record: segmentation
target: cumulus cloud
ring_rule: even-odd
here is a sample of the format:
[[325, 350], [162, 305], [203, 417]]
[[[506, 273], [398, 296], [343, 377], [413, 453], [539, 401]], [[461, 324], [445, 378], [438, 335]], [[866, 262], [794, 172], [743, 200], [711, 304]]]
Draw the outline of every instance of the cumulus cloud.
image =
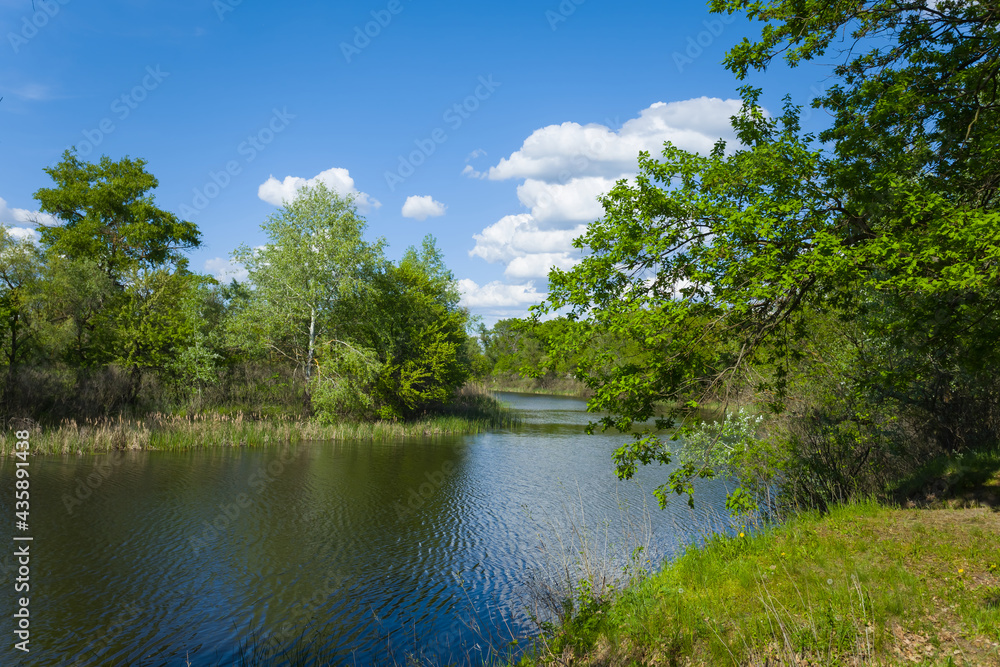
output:
[[553, 267], [565, 270], [570, 269], [580, 261], [578, 257], [574, 257], [568, 252], [559, 252], [557, 253], [533, 253], [514, 258], [508, 264], [504, 273], [506, 277], [516, 279], [546, 277]]
[[614, 186], [616, 179], [600, 177], [584, 177], [572, 179], [565, 183], [551, 183], [534, 179], [528, 179], [517, 187], [518, 200], [531, 210], [531, 214], [538, 223], [559, 225], [565, 222], [591, 222], [603, 217], [603, 209], [597, 197], [607, 192]]
[[402, 213], [403, 217], [412, 218], [422, 221], [429, 217], [438, 217], [445, 214], [446, 206], [435, 200], [430, 196], [418, 196], [414, 195], [407, 198], [402, 208]]
[[493, 281], [481, 286], [471, 279], [460, 279], [457, 285], [462, 295], [460, 304], [466, 307], [493, 310], [500, 309], [521, 308], [541, 302], [547, 295], [537, 291], [532, 281], [522, 284], [505, 284], [498, 281]]
[[[685, 150], [708, 153], [720, 138], [735, 144], [730, 118], [739, 112], [742, 100], [703, 97], [676, 102], [652, 104], [616, 129], [601, 124], [568, 122], [543, 127], [532, 132], [518, 149], [482, 173], [467, 163], [462, 173], [473, 178], [488, 178], [493, 181], [516, 179], [518, 200], [529, 212], [506, 215], [474, 236], [475, 245], [468, 255], [506, 264], [504, 275], [509, 281], [544, 278], [553, 266], [566, 270], [579, 262], [583, 252], [572, 247], [572, 241], [585, 233], [587, 224], [602, 217], [604, 212], [597, 198], [610, 190], [619, 179], [632, 179], [638, 171], [638, 154], [644, 150], [658, 156], [667, 141]], [[516, 296], [527, 297], [526, 285], [531, 285], [531, 293], [543, 298], [530, 283], [506, 285], [499, 282], [470, 287], [467, 306], [487, 307], [494, 301], [505, 301], [508, 307], [516, 306]]]
[[[0, 197], [0, 223], [10, 225], [33, 225], [52, 226], [60, 224], [60, 221], [52, 215], [38, 211], [31, 211], [26, 209], [9, 207], [4, 199]], [[23, 231], [34, 234], [35, 232], [29, 228]]]
[[34, 229], [17, 227], [9, 227], [7, 230], [8, 234], [15, 239], [22, 240], [27, 240], [36, 243], [40, 240], [40, 235]]
[[489, 169], [489, 178], [493, 180], [520, 178], [564, 182], [574, 176], [594, 176], [613, 177], [636, 170], [638, 153], [644, 150], [658, 154], [667, 140], [683, 149], [708, 153], [719, 138], [734, 139], [729, 118], [738, 112], [742, 103], [738, 99], [700, 98], [668, 103], [658, 102], [641, 111], [638, 117], [629, 120], [617, 131], [597, 123], [583, 125], [573, 122], [547, 126], [534, 131], [523, 143], [521, 148]]
[[258, 195], [260, 199], [277, 206], [281, 206], [284, 202], [293, 200], [299, 190], [303, 187], [312, 187], [321, 182], [341, 196], [353, 195], [360, 211], [365, 212], [371, 209], [380, 207], [381, 203], [367, 194], [356, 189], [354, 180], [345, 168], [334, 167], [319, 173], [313, 177], [308, 179], [296, 176], [287, 176], [282, 180], [278, 180], [272, 175], [264, 183], [259, 186]]
[[586, 231], [586, 225], [578, 225], [570, 229], [541, 229], [530, 214], [507, 215], [475, 236], [476, 246], [469, 252], [469, 256], [479, 256], [489, 262], [506, 261], [532, 253], [561, 253], [570, 251], [572, 240]]
[[531, 214], [520, 214], [506, 216], [473, 237], [477, 243], [468, 255], [478, 256], [489, 262], [506, 262], [505, 277], [514, 278], [545, 277], [553, 266], [568, 270], [579, 261], [580, 251], [572, 247], [572, 241], [586, 231], [586, 224], [579, 224], [569, 229], [541, 229]]
[[205, 261], [203, 269], [221, 282], [227, 283], [234, 279], [241, 282], [246, 280], [248, 276], [248, 272], [244, 266], [234, 262], [230, 259], [220, 257], [216, 257]]

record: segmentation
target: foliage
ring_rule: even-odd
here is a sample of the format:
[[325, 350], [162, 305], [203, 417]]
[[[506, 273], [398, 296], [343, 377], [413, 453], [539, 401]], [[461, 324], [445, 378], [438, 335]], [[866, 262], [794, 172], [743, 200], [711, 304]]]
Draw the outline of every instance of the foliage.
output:
[[46, 287], [43, 296], [50, 339], [48, 346], [53, 355], [65, 362], [78, 367], [89, 367], [110, 362], [114, 355], [115, 323], [122, 296], [122, 292], [95, 261], [87, 259], [73, 259], [51, 254], [46, 258], [44, 277]]
[[774, 509], [773, 492], [780, 478], [783, 463], [766, 441], [761, 440], [763, 416], [742, 408], [724, 415], [723, 421], [703, 422], [685, 433], [683, 445], [679, 458], [683, 468], [705, 472], [706, 476], [720, 474], [725, 477], [738, 479], [740, 485], [727, 495], [727, 508], [736, 516]]
[[510, 318], [498, 321], [492, 329], [481, 328], [479, 333], [486, 373], [494, 385], [516, 391], [535, 391], [586, 395], [587, 388], [578, 378], [586, 375], [585, 370], [591, 368], [612, 368], [627, 359], [634, 361], [635, 347], [628, 342], [617, 339], [587, 323], [560, 316], [546, 320]]
[[35, 245], [30, 240], [13, 238], [6, 228], [0, 227], [0, 347], [3, 363], [7, 368], [8, 383], [18, 365], [27, 354], [38, 333], [41, 317], [38, 291], [42, 268], [41, 256]]
[[12, 238], [5, 228], [0, 231], [0, 350], [6, 371], [1, 416], [27, 416], [55, 423], [67, 418], [104, 419], [114, 415], [133, 416], [155, 411], [194, 415], [210, 407], [225, 414], [251, 413], [266, 418], [300, 418], [315, 410], [322, 421], [420, 418], [431, 412], [457, 411], [454, 420], [478, 419], [482, 407], [452, 400], [481, 355], [468, 335], [470, 316], [460, 307], [456, 284], [431, 236], [395, 264], [384, 259], [385, 240], [365, 241], [365, 223], [350, 197], [342, 198], [322, 184], [302, 190], [262, 224], [270, 242], [259, 248], [240, 246], [233, 257], [247, 268], [248, 280], [225, 285], [189, 270], [183, 252], [199, 245], [198, 227], [156, 207], [151, 191], [158, 185], [143, 160], [102, 158], [97, 164], [86, 163], [68, 150], [58, 164], [46, 170], [55, 185], [36, 191], [41, 209], [60, 219], [60, 224], [41, 228], [41, 246]]
[[[791, 64], [832, 53], [842, 59], [834, 70], [839, 79], [814, 105], [830, 111], [834, 123], [816, 139], [800, 129], [800, 109], [787, 101], [775, 118], [758, 105], [760, 89], [742, 87], [744, 106], [733, 122], [739, 145], [717, 144], [709, 156], [690, 153], [667, 144], [660, 161], [642, 153], [634, 181], [620, 181], [602, 200], [605, 213], [575, 244], [588, 251], [580, 264], [568, 271], [552, 270], [546, 312], [562, 308], [618, 339], [633, 341], [644, 364], [622, 362], [603, 369], [582, 369], [594, 391], [591, 408], [608, 412], [599, 425], [627, 432], [656, 415], [656, 403], [678, 406], [614, 453], [619, 476], [630, 477], [637, 464], [671, 461], [671, 453], [656, 431], [691, 416], [701, 400], [752, 390], [761, 402], [805, 433], [792, 460], [805, 467], [789, 479], [826, 478], [830, 494], [852, 489], [851, 480], [831, 478], [814, 454], [819, 443], [834, 443], [840, 467], [849, 452], [873, 451], [873, 461], [900, 460], [893, 443], [870, 433], [865, 403], [885, 404], [901, 413], [911, 442], [953, 451], [1000, 438], [996, 416], [997, 382], [983, 371], [1000, 363], [996, 339], [1000, 298], [1000, 213], [996, 209], [1000, 123], [996, 86], [1000, 16], [982, 4], [951, 0], [935, 3], [874, 1], [858, 3], [714, 0], [714, 11], [742, 11], [765, 22], [759, 42], [745, 41], [730, 52], [726, 64], [742, 78], [783, 51]], [[809, 375], [806, 340], [831, 329], [837, 344], [843, 390], [794, 415], [787, 412], [797, 378]], [[698, 470], [686, 465], [664, 488], [683, 493]], [[842, 31], [850, 31], [856, 47], [838, 54], [830, 44]]]
[[358, 215], [354, 203], [321, 185], [304, 189], [263, 225], [271, 241], [261, 248], [240, 247], [233, 256], [248, 268], [247, 289], [233, 289], [235, 303], [229, 328], [232, 344], [251, 353], [277, 355], [300, 367], [311, 407], [326, 421], [348, 418], [411, 418], [445, 404], [469, 375], [466, 326], [469, 315], [458, 306], [459, 296], [455, 282], [431, 236], [425, 239], [420, 250], [410, 248], [396, 266], [383, 258], [384, 240], [369, 243], [363, 239], [366, 222]]
[[433, 237], [429, 236], [423, 240], [421, 251], [409, 248], [397, 266], [387, 268], [382, 282], [380, 330], [378, 347], [381, 351], [382, 367], [379, 377], [380, 416], [387, 418], [409, 417], [433, 407], [439, 407], [449, 400], [455, 391], [469, 376], [471, 361], [467, 356], [467, 312], [458, 306], [459, 296], [453, 275], [445, 266], [442, 254], [437, 248]]
[[[177, 356], [183, 348], [204, 347], [204, 340], [198, 327], [202, 320], [197, 308], [199, 284], [212, 281], [186, 272], [169, 273], [163, 270], [136, 272], [130, 275], [117, 323], [118, 342], [115, 361], [124, 367], [165, 369], [169, 366], [193, 376], [207, 377], [207, 370], [192, 366], [186, 370], [178, 364]], [[207, 364], [211, 353], [188, 353], [188, 361]]]
[[247, 268], [249, 288], [230, 325], [230, 337], [234, 345], [250, 352], [270, 352], [289, 360], [300, 368], [308, 385], [318, 345], [348, 338], [355, 320], [363, 316], [371, 283], [384, 265], [382, 239], [371, 244], [362, 239], [366, 223], [358, 214], [352, 198], [341, 198], [323, 183], [310, 188], [302, 188], [296, 197], [261, 224], [270, 241], [259, 249], [241, 245], [232, 256]]
[[104, 155], [97, 165], [80, 161], [73, 150], [66, 150], [58, 165], [44, 169], [55, 182], [55, 187], [39, 189], [35, 194], [41, 210], [63, 221], [64, 225], [40, 227], [41, 243], [50, 254], [64, 256], [71, 259], [92, 261], [119, 286], [123, 285], [129, 271], [186, 262], [180, 252], [200, 246], [200, 233], [194, 223], [180, 220], [176, 215], [156, 207], [151, 191], [157, 187], [158, 180], [145, 170], [146, 160], [125, 157], [116, 162]]
[[312, 384], [312, 406], [321, 420], [328, 423], [343, 419], [365, 419], [374, 415], [378, 407], [375, 395], [375, 387], [384, 368], [372, 350], [354, 347], [341, 341], [334, 341], [320, 348], [316, 361], [317, 373]]

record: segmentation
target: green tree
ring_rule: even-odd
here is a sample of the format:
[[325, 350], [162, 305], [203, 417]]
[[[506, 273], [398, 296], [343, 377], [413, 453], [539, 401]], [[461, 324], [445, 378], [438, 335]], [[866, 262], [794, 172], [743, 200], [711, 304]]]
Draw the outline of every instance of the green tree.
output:
[[161, 269], [136, 271], [129, 275], [128, 284], [123, 294], [116, 324], [117, 339], [113, 361], [121, 367], [130, 369], [133, 377], [131, 400], [134, 400], [139, 389], [142, 370], [149, 369], [164, 373], [176, 380], [203, 384], [211, 380], [216, 354], [207, 346], [206, 321], [202, 308], [204, 304], [203, 290], [215, 281], [211, 278], [195, 275], [181, 269], [173, 273]]
[[110, 362], [114, 357], [116, 315], [121, 301], [121, 289], [116, 287], [108, 276], [95, 262], [85, 259], [75, 260], [51, 254], [47, 259], [44, 275], [44, 305], [47, 324], [47, 347], [54, 358], [64, 360], [73, 366], [88, 367]]
[[[938, 2], [873, 0], [859, 3], [784, 2], [758, 3], [715, 0], [715, 11], [745, 10], [751, 18], [767, 22], [758, 40], [745, 40], [730, 52], [726, 63], [741, 79], [780, 55], [793, 66], [809, 60], [830, 62], [839, 80], [812, 103], [832, 116], [832, 125], [818, 136], [832, 147], [826, 177], [828, 190], [838, 190], [840, 233], [869, 285], [856, 300], [852, 318], [868, 322], [867, 340], [881, 341], [860, 357], [852, 375], [873, 402], [890, 403], [923, 427], [917, 430], [950, 451], [1000, 438], [996, 382], [986, 370], [1000, 364], [1000, 351], [992, 342], [1000, 325], [1000, 213], [996, 210], [1000, 179], [1000, 16], [990, 3], [949, 0]], [[842, 35], [851, 39], [849, 51], [838, 46]]]
[[447, 268], [433, 237], [428, 235], [424, 239], [420, 250], [410, 247], [397, 266], [389, 267], [384, 277], [381, 299], [383, 312], [381, 317], [383, 370], [380, 375], [380, 389], [383, 417], [408, 417], [448, 401], [469, 376], [471, 364], [466, 348], [468, 313], [458, 305], [460, 297], [453, 275]]
[[354, 314], [355, 327], [349, 339], [327, 340], [318, 350], [318, 373], [313, 383], [313, 400], [318, 414], [327, 421], [345, 417], [390, 419], [411, 418], [446, 404], [470, 375], [473, 357], [469, 354], [468, 313], [460, 306], [457, 285], [431, 235], [424, 239], [420, 250], [410, 247], [397, 265], [385, 264], [381, 272], [373, 276], [369, 291], [355, 293], [355, 298], [366, 301], [349, 304], [348, 310]]
[[369, 297], [376, 276], [384, 270], [383, 239], [369, 244], [363, 237], [366, 226], [351, 197], [343, 198], [322, 183], [310, 188], [302, 188], [294, 199], [261, 224], [270, 241], [259, 249], [241, 245], [233, 254], [234, 260], [245, 266], [248, 272], [246, 300], [236, 307], [230, 330], [231, 340], [242, 349], [274, 354], [293, 363], [301, 370], [307, 387], [312, 379], [317, 352], [321, 346], [350, 345], [359, 322], [369, 321], [372, 301]]
[[42, 322], [40, 310], [40, 287], [42, 268], [41, 254], [31, 240], [14, 238], [6, 227], [0, 226], [0, 347], [7, 370], [5, 387], [9, 388], [18, 366], [26, 356]]
[[58, 218], [64, 224], [40, 228], [41, 243], [51, 254], [94, 262], [120, 288], [129, 271], [185, 262], [181, 252], [200, 246], [200, 234], [194, 223], [180, 220], [176, 215], [158, 208], [151, 193], [158, 185], [157, 179], [145, 170], [146, 160], [125, 157], [116, 162], [104, 155], [97, 165], [81, 161], [72, 150], [67, 150], [58, 164], [45, 170], [55, 183], [55, 187], [39, 189], [34, 196], [40, 203], [40, 210]]
[[[757, 103], [760, 90], [743, 87], [744, 108], [733, 120], [741, 145], [733, 151], [720, 143], [705, 157], [667, 145], [659, 162], [642, 153], [635, 183], [621, 182], [602, 199], [605, 213], [576, 244], [590, 251], [572, 271], [552, 271], [548, 309], [568, 307], [614, 337], [634, 341], [645, 351], [645, 366], [623, 365], [587, 378], [596, 391], [591, 407], [608, 411], [601, 425], [625, 430], [655, 415], [658, 400], [678, 407], [614, 453], [618, 473], [628, 478], [640, 463], [669, 462], [672, 455], [655, 431], [689, 415], [705, 395], [723, 396], [749, 383], [777, 412], [784, 408], [790, 378], [803, 354], [803, 342], [825, 313], [866, 322], [865, 337], [880, 337], [875, 313], [888, 307], [898, 315], [907, 361], [892, 381], [870, 364], [848, 378], [869, 395], [918, 394], [932, 385], [939, 386], [926, 406], [942, 426], [941, 406], [961, 397], [976, 397], [982, 406], [997, 391], [968, 363], [998, 362], [996, 347], [982, 345], [995, 330], [1000, 277], [1000, 217], [995, 207], [1000, 172], [997, 88], [1000, 16], [986, 4], [959, 1], [835, 3], [786, 1], [715, 0], [715, 11], [739, 11], [766, 22], [759, 42], [747, 40], [731, 51], [726, 62], [741, 78], [782, 52], [791, 64], [833, 51], [832, 39], [847, 30], [857, 42], [835, 69], [840, 81], [815, 103], [833, 113], [833, 126], [821, 134], [819, 145], [799, 128], [799, 109], [787, 101], [782, 113], [773, 119]], [[690, 491], [690, 476], [711, 471], [685, 467], [657, 492], [663, 503], [666, 491]], [[931, 313], [937, 319], [932, 336], [920, 335]], [[863, 422], [857, 411], [848, 411], [845, 424]]]

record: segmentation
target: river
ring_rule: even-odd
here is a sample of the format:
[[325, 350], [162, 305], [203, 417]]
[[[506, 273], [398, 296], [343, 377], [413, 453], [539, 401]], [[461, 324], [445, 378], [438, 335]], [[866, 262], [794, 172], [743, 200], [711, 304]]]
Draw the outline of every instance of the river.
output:
[[[678, 497], [662, 512], [650, 491], [666, 479], [666, 468], [642, 468], [631, 483], [617, 481], [610, 453], [625, 440], [619, 434], [584, 435], [585, 402], [574, 398], [500, 394], [521, 413], [524, 424], [513, 430], [458, 437], [415, 439], [391, 443], [312, 442], [285, 448], [209, 448], [175, 452], [132, 452], [116, 455], [39, 457], [31, 459], [30, 654], [14, 650], [16, 569], [13, 546], [7, 546], [0, 561], [5, 583], [0, 599], [0, 665], [229, 665], [258, 655], [259, 664], [327, 664], [405, 664], [412, 655], [432, 664], [478, 664], [490, 650], [521, 651], [536, 628], [525, 609], [543, 612], [537, 592], [540, 583], [557, 581], [567, 562], [575, 567], [581, 535], [588, 541], [594, 569], [607, 562], [652, 568], [719, 520], [725, 492], [717, 482], [701, 483], [696, 511]], [[0, 511], [4, 517], [3, 544], [13, 545], [14, 461], [0, 461]]]

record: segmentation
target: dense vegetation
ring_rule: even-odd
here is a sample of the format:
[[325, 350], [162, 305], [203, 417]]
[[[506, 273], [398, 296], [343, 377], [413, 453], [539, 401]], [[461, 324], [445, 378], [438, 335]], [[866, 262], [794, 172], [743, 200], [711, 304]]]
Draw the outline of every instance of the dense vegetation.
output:
[[184, 252], [200, 245], [198, 227], [156, 206], [152, 192], [158, 184], [141, 159], [102, 160], [91, 165], [68, 150], [57, 165], [45, 170], [55, 183], [36, 192], [41, 211], [55, 216], [62, 224], [40, 227], [40, 244], [12, 237], [7, 229], [0, 229], [0, 347], [4, 375], [0, 384], [0, 409], [4, 418], [28, 418], [55, 425], [65, 419], [97, 420], [154, 414], [193, 415], [208, 410], [225, 415], [315, 417], [319, 422], [409, 420], [444, 410], [470, 375], [478, 349], [453, 279], [432, 236], [394, 263], [385, 259], [385, 240], [365, 240], [366, 223], [352, 202], [321, 185], [302, 190], [261, 225], [269, 241], [258, 249], [242, 245], [232, 256], [249, 271], [246, 281], [226, 284], [190, 270]]
[[[609, 337], [626, 356], [614, 363], [580, 363], [577, 373], [593, 392], [591, 407], [607, 412], [600, 425], [628, 432], [667, 405], [672, 409], [614, 454], [619, 476], [630, 477], [637, 465], [670, 461], [673, 453], [658, 431], [676, 421], [693, 424], [705, 399], [747, 405], [764, 416], [755, 438], [709, 438], [706, 456], [689, 458], [657, 492], [663, 503], [670, 492], [690, 493], [692, 478], [715, 474], [721, 465], [736, 469], [742, 479], [763, 479], [753, 491], [781, 491], [770, 499], [785, 506], [823, 506], [838, 499], [879, 492], [932, 456], [990, 447], [1000, 439], [1000, 213], [997, 208], [1000, 179], [1000, 14], [989, 2], [872, 0], [864, 2], [713, 0], [713, 12], [741, 12], [764, 23], [759, 40], [745, 40], [730, 51], [725, 64], [741, 80], [781, 55], [792, 67], [803, 61], [831, 62], [833, 79], [812, 105], [827, 112], [833, 123], [815, 137], [800, 129], [801, 109], [787, 100], [780, 114], [769, 114], [758, 104], [760, 89], [743, 86], [744, 109], [733, 119], [738, 145], [719, 143], [709, 155], [690, 153], [668, 144], [659, 159], [642, 153], [637, 178], [620, 182], [602, 198], [605, 213], [575, 244], [585, 251], [583, 262], [569, 270], [552, 270], [546, 311], [569, 309], [569, 318]], [[566, 355], [577, 350], [577, 337], [565, 336], [559, 346]], [[759, 493], [742, 497], [744, 510], [767, 500]]]

